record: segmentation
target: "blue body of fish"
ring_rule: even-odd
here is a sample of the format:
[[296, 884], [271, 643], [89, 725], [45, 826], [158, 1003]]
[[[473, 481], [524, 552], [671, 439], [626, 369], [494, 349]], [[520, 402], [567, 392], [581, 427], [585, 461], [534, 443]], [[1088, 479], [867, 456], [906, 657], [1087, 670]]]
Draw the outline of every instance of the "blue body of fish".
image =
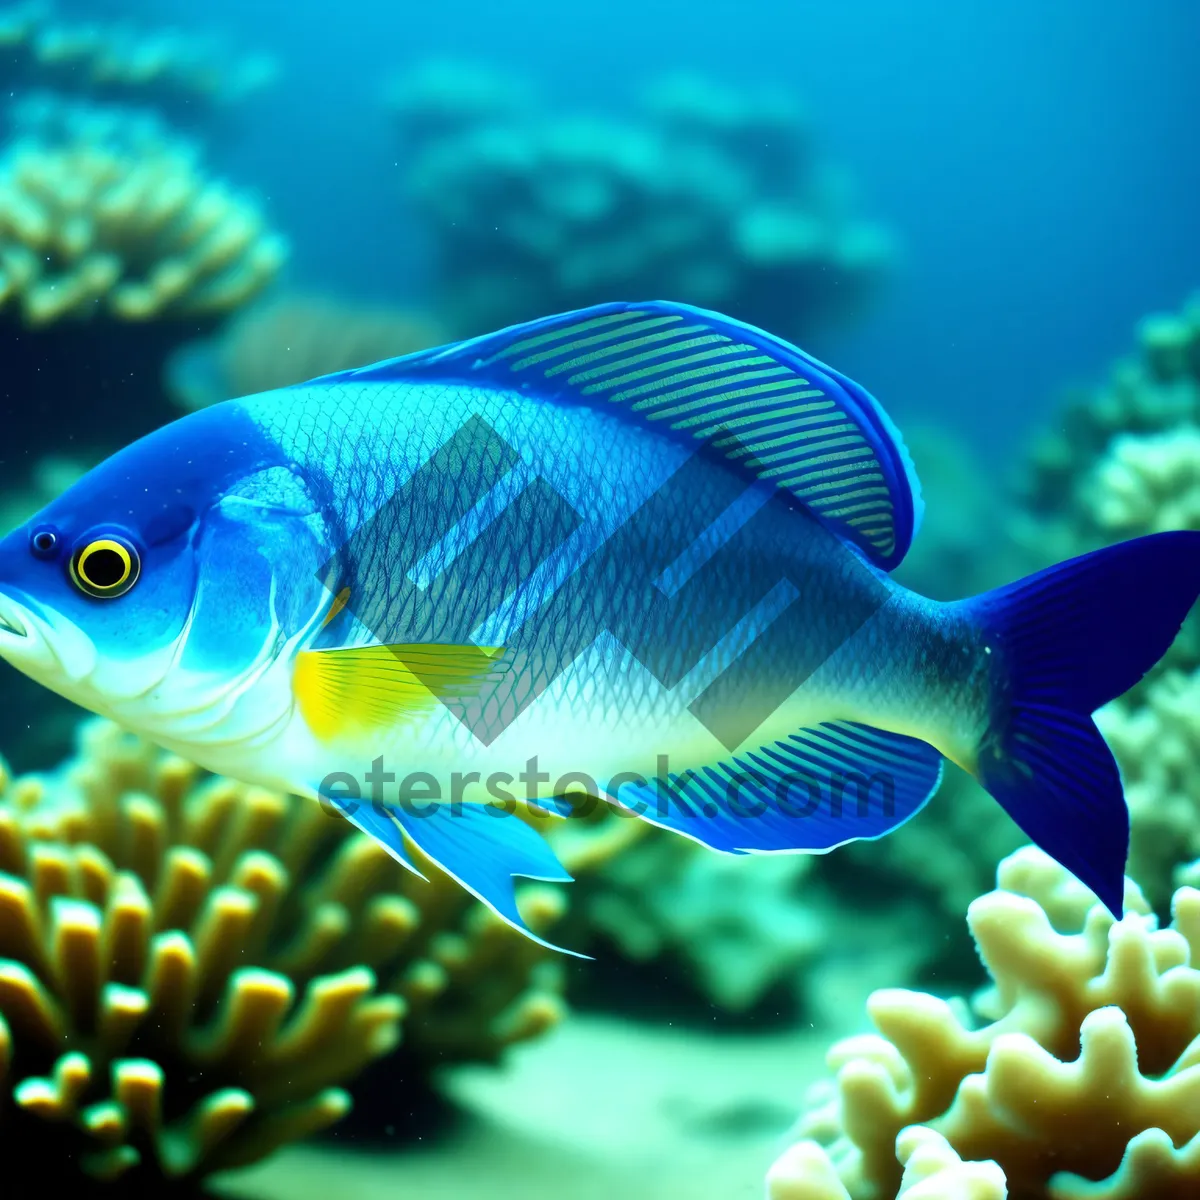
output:
[[41, 682], [213, 770], [325, 801], [416, 871], [415, 847], [520, 929], [513, 878], [568, 878], [534, 825], [557, 798], [606, 803], [726, 853], [825, 852], [849, 840], [882, 836], [916, 814], [936, 791], [944, 756], [974, 774], [1026, 832], [1119, 913], [1129, 825], [1117, 768], [1090, 715], [1132, 685], [1166, 650], [1200, 589], [1200, 533], [1163, 533], [1088, 555], [982, 596], [944, 605], [920, 597], [890, 580], [920, 526], [920, 489], [898, 433], [866, 390], [774, 336], [708, 312], [656, 302], [606, 305], [225, 404], [183, 418], [113, 456], [0, 544], [0, 655]]

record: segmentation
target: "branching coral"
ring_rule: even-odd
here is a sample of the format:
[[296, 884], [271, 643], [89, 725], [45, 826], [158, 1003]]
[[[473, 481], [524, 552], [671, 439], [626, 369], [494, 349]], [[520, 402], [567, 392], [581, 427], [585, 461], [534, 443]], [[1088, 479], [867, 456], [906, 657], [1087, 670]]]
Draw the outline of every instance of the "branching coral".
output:
[[827, 1059], [837, 1081], [816, 1086], [796, 1131], [802, 1141], [777, 1164], [770, 1181], [774, 1200], [829, 1197], [875, 1200], [896, 1195], [903, 1184], [901, 1162], [916, 1136], [930, 1146], [930, 1133], [914, 1134], [910, 1126], [928, 1126], [964, 1164], [981, 1195], [996, 1194], [996, 1173], [980, 1168], [985, 1159], [1000, 1165], [1013, 1200], [1051, 1196], [1055, 1200], [1183, 1197], [1200, 1188], [1200, 892], [1186, 886], [1174, 893], [1172, 926], [1161, 930], [1136, 885], [1126, 882], [1126, 918], [1117, 923], [1084, 887], [1040, 851], [1024, 847], [1000, 864], [997, 889], [975, 900], [967, 921], [994, 984], [971, 1007], [920, 993], [888, 990], [874, 993], [867, 1008], [879, 1033], [848, 1038], [833, 1047]]
[[[1007, 1187], [1003, 1172], [995, 1162], [964, 1162], [941, 1135], [924, 1126], [911, 1126], [901, 1132], [896, 1141], [896, 1157], [903, 1172], [896, 1196], [909, 1200], [1007, 1200]], [[852, 1200], [829, 1156], [815, 1142], [801, 1141], [789, 1148], [772, 1167], [767, 1176], [767, 1200]]]
[[270, 82], [276, 71], [274, 60], [264, 55], [238, 57], [217, 39], [177, 29], [154, 31], [138, 28], [128, 22], [86, 22], [60, 17], [50, 4], [32, 0], [0, 10], [0, 46], [4, 50], [2, 76], [6, 87], [34, 84], [105, 98], [152, 100], [182, 115], [191, 115], [203, 107], [236, 101]]
[[236, 309], [257, 294], [275, 276], [287, 252], [283, 240], [270, 232], [256, 206], [205, 175], [187, 144], [168, 140], [129, 148], [82, 138], [55, 145], [30, 140], [11, 147], [0, 164], [0, 303], [18, 308], [25, 323], [39, 327], [65, 318], [102, 314], [114, 320], [136, 322], [188, 315], [215, 315]]
[[167, 381], [173, 400], [183, 408], [194, 409], [230, 398], [283, 387], [335, 371], [356, 367], [437, 345], [450, 339], [429, 317], [405, 311], [354, 305], [318, 295], [299, 293], [281, 296], [240, 314], [214, 341], [194, 343], [181, 348], [168, 364]]
[[[1118, 361], [1101, 387], [1073, 395], [1055, 430], [1042, 435], [1034, 446], [1021, 493], [1029, 519], [1016, 528], [1032, 558], [1055, 560], [1064, 547], [1068, 553], [1165, 526], [1161, 513], [1146, 507], [1155, 494], [1161, 496], [1165, 481], [1150, 482], [1146, 475], [1179, 474], [1179, 457], [1166, 444], [1179, 433], [1188, 438], [1200, 424], [1200, 295], [1178, 314], [1147, 317], [1139, 326], [1137, 352]], [[1145, 442], [1140, 441], [1147, 435], [1163, 435]], [[1190, 491], [1189, 478], [1179, 482]]]
[[[769, 94], [745, 98], [693, 79], [668, 80], [651, 91], [637, 120], [540, 116], [517, 87], [487, 72], [444, 66], [413, 78], [392, 96], [408, 160], [410, 194], [436, 245], [447, 314], [462, 332], [477, 332], [520, 319], [629, 295], [663, 294], [720, 309], [798, 338], [833, 312], [851, 311], [890, 261], [890, 245], [880, 230], [853, 217], [844, 178], [816, 161], [805, 120], [788, 99]], [[462, 80], [463, 97], [455, 96], [454, 79]]]
[[[444, 877], [427, 884], [401, 869], [372, 841], [312, 804], [216, 778], [199, 780], [195, 769], [96, 720], [85, 727], [80, 757], [53, 777], [25, 776], [9, 782], [0, 799], [0, 1138], [9, 1162], [29, 1151], [51, 1172], [136, 1181], [189, 1178], [259, 1158], [279, 1144], [339, 1119], [350, 1100], [338, 1085], [396, 1046], [406, 1011], [405, 1044], [392, 1081], [396, 1090], [434, 1062], [497, 1057], [506, 1045], [541, 1033], [560, 1016], [559, 981], [544, 971], [548, 953], [510, 930]], [[520, 900], [531, 926], [543, 930], [562, 914], [559, 894], [532, 887]]]
[[[1105, 385], [1076, 399], [1065, 417], [1066, 433], [1045, 436], [1037, 446], [1025, 492], [1025, 514], [1016, 531], [1032, 559], [1064, 558], [1116, 540], [1172, 529], [1200, 529], [1200, 296], [1177, 315], [1152, 316], [1141, 323], [1137, 355], [1117, 363]], [[1200, 624], [1193, 614], [1163, 660], [1140, 685], [1101, 712], [1097, 719], [1121, 766], [1133, 823], [1129, 871], [1160, 909], [1169, 898], [1170, 868], [1200, 856], [1200, 757]]]

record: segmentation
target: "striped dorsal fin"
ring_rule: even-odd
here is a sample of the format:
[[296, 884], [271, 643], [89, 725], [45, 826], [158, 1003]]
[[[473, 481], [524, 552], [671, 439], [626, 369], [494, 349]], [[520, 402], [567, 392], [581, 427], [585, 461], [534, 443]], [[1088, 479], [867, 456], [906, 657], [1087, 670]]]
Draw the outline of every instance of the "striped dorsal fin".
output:
[[510, 327], [497, 333], [322, 378], [319, 383], [442, 379], [532, 392], [554, 402], [615, 408], [679, 440], [702, 441], [711, 451], [740, 462], [749, 472], [786, 490], [880, 567], [891, 571], [903, 558], [919, 525], [922, 506], [915, 472], [895, 426], [865, 389], [781, 339], [735, 320], [684, 305], [658, 302], [606, 304]]

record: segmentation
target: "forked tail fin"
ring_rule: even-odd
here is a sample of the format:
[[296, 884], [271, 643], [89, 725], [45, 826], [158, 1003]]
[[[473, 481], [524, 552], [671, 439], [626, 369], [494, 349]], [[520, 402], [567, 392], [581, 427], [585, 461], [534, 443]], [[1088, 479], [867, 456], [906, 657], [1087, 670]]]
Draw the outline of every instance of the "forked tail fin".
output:
[[977, 774], [981, 783], [1029, 837], [1087, 885], [1117, 918], [1122, 915], [1123, 877], [1129, 837], [1129, 819], [1117, 765], [1091, 718], [1095, 710], [1132, 687], [1166, 652], [1200, 591], [1200, 532], [1169, 532], [1139, 538], [1069, 560], [1017, 582], [960, 603], [960, 607], [981, 630], [998, 664], [991, 725], [979, 750]]

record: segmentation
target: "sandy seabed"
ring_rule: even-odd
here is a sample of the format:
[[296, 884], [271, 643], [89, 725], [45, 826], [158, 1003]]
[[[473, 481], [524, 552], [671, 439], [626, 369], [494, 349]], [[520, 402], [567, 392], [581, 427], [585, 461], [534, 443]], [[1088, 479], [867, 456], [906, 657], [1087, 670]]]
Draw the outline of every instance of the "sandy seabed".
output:
[[763, 1195], [763, 1175], [785, 1141], [808, 1084], [821, 1074], [827, 1038], [805, 1029], [760, 1035], [720, 1035], [576, 1015], [547, 1038], [512, 1052], [502, 1068], [466, 1067], [446, 1072], [441, 1083], [466, 1114], [451, 1133], [395, 1151], [346, 1149], [331, 1141], [294, 1147], [255, 1168], [227, 1175], [218, 1183], [221, 1193], [244, 1200], [351, 1200], [396, 1200], [408, 1196], [431, 1200], [467, 1196], [506, 1200], [756, 1200]]

